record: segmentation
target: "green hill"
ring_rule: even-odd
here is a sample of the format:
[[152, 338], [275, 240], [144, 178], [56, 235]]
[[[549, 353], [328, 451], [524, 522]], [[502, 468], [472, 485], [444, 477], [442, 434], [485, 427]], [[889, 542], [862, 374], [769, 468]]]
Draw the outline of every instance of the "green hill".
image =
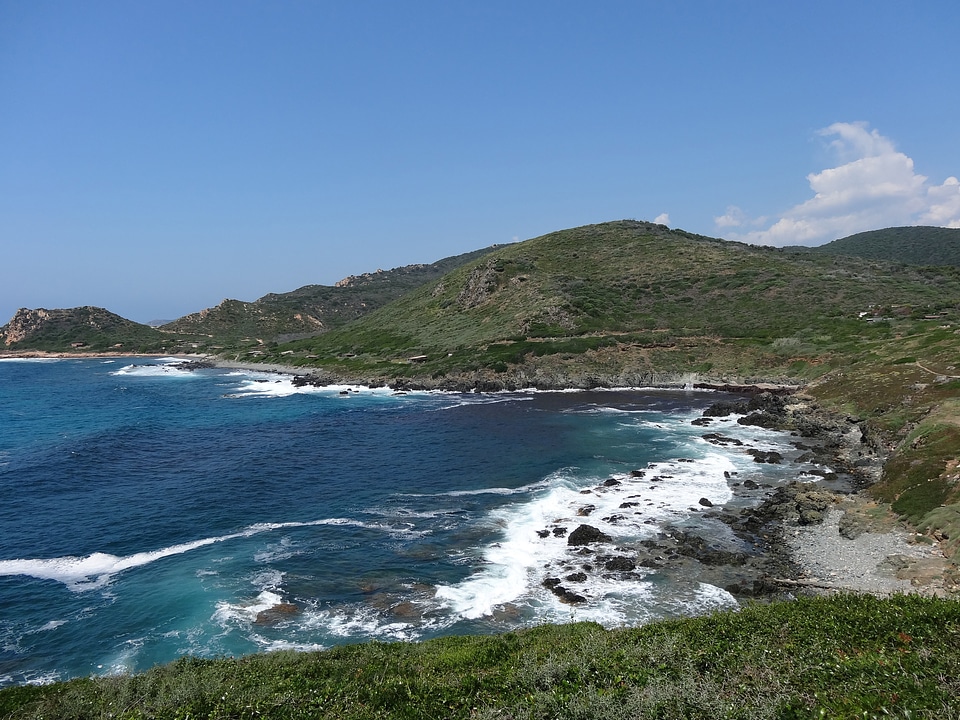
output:
[[82, 351], [101, 352], [111, 350], [121, 352], [147, 352], [160, 351], [170, 339], [155, 329], [123, 318], [102, 308], [85, 306], [71, 309], [20, 309], [6, 326], [0, 327], [0, 336], [6, 349], [12, 351], [30, 350], [51, 351]]
[[416, 264], [347, 277], [333, 286], [309, 285], [287, 293], [271, 293], [251, 302], [226, 299], [216, 307], [183, 317], [162, 326], [164, 331], [206, 336], [217, 344], [231, 346], [247, 342], [252, 344], [316, 335], [344, 325], [399, 298], [406, 293], [492, 251], [496, 246], [446, 258], [430, 264]]
[[960, 229], [937, 227], [913, 226], [889, 228], [855, 234], [812, 249], [815, 252], [836, 255], [845, 255], [917, 265], [948, 265], [960, 267]]
[[325, 335], [280, 346], [288, 362], [324, 367], [332, 371], [441, 377], [446, 373], [487, 370], [535, 379], [528, 370], [546, 357], [602, 352], [613, 375], [632, 370], [638, 378], [654, 373], [699, 373], [714, 376], [780, 376], [806, 380], [815, 375], [809, 364], [820, 352], [892, 335], [891, 322], [940, 314], [956, 320], [960, 298], [960, 271], [906, 267], [862, 259], [754, 246], [697, 236], [644, 222], [622, 221], [561, 231], [499, 249], [417, 289], [360, 320]]

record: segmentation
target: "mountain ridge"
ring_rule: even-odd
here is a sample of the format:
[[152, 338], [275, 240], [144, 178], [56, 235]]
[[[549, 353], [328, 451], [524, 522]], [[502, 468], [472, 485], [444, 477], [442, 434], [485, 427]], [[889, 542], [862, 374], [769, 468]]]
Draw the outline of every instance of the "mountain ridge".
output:
[[342, 279], [332, 286], [309, 284], [285, 293], [269, 293], [252, 302], [226, 299], [216, 306], [180, 318], [162, 326], [164, 331], [214, 336], [219, 343], [237, 341], [244, 337], [270, 341], [283, 341], [299, 336], [309, 336], [342, 326], [399, 297], [415, 288], [499, 247], [493, 246], [441, 259], [432, 263], [410, 264], [391, 269], [352, 275]]

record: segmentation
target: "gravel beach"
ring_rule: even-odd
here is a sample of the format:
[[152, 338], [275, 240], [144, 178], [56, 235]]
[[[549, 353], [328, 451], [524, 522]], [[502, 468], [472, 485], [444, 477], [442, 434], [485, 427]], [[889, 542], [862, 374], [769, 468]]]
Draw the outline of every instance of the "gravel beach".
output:
[[[945, 596], [958, 592], [955, 568], [943, 555], [938, 545], [909, 531], [881, 508], [861, 497], [855, 495], [839, 499], [821, 524], [785, 528], [784, 541], [790, 548], [794, 561], [801, 569], [798, 586], [824, 593], [846, 591], [884, 595], [906, 593]], [[845, 522], [845, 518], [855, 518], [854, 522]]]

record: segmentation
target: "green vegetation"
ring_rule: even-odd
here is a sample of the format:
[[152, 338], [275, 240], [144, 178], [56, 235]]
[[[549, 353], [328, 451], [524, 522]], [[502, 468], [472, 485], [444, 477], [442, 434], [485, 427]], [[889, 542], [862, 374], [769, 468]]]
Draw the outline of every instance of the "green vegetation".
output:
[[115, 351], [141, 353], [160, 351], [170, 340], [164, 334], [148, 326], [133, 322], [101, 308], [87, 306], [66, 310], [20, 310], [9, 324], [0, 329], [0, 339], [4, 340], [7, 348], [14, 351], [26, 349], [55, 352], [71, 351], [88, 352]]
[[216, 307], [183, 317], [163, 326], [164, 331], [209, 337], [208, 343], [231, 349], [260, 346], [273, 341], [313, 336], [345, 325], [397, 299], [408, 292], [492, 251], [493, 247], [443, 259], [431, 264], [412, 265], [345, 278], [335, 286], [309, 285], [287, 293], [271, 293], [253, 302], [226, 299]]
[[[156, 351], [219, 350], [231, 358], [281, 363], [353, 381], [450, 384], [464, 388], [623, 385], [694, 376], [721, 382], [776, 380], [802, 384], [815, 401], [858, 422], [867, 440], [889, 454], [882, 477], [869, 491], [960, 558], [960, 269], [907, 265], [956, 265], [957, 230], [898, 228], [853, 236], [816, 250], [758, 248], [698, 236], [643, 222], [623, 221], [568, 230], [435, 263], [354, 277], [334, 288], [314, 286], [248, 303], [232, 300], [154, 331], [95, 308], [27, 313], [1, 329], [11, 349], [67, 350], [78, 341], [88, 350]], [[448, 638], [421, 644], [366, 644], [307, 654], [282, 653], [231, 660], [185, 659], [136, 677], [84, 679], [48, 686], [0, 690], [0, 717], [98, 718], [413, 717], [435, 718], [960, 717], [960, 603], [944, 600], [839, 596], [609, 632], [590, 624], [538, 628], [497, 637]]]
[[[824, 363], [868, 343], [892, 337], [906, 325], [932, 314], [954, 323], [960, 318], [960, 270], [899, 267], [885, 263], [719, 241], [641, 222], [623, 221], [561, 231], [492, 251], [351, 324], [319, 336], [280, 345], [263, 360], [323, 368], [336, 373], [389, 377], [436, 376], [475, 371], [511, 372], [543, 366], [545, 356], [577, 355], [576, 364], [606, 355], [595, 370], [612, 376], [631, 369], [663, 375], [708, 371], [712, 374], [808, 380], [829, 369]], [[425, 355], [427, 359], [413, 368], [405, 364], [409, 357]]]
[[693, 619], [660, 622], [639, 628], [608, 631], [592, 623], [540, 627], [499, 636], [446, 638], [420, 643], [366, 643], [315, 653], [278, 653], [235, 659], [200, 660], [188, 657], [138, 676], [83, 679], [46, 686], [0, 690], [0, 714], [6, 718], [120, 718], [292, 718], [591, 718], [792, 718], [841, 717], [960, 718], [960, 602], [905, 596], [882, 600], [868, 596], [841, 595], [828, 599], [805, 599]]
[[889, 228], [855, 234], [812, 249], [814, 252], [838, 255], [844, 255], [916, 265], [943, 265], [960, 266], [960, 229], [921, 226]]

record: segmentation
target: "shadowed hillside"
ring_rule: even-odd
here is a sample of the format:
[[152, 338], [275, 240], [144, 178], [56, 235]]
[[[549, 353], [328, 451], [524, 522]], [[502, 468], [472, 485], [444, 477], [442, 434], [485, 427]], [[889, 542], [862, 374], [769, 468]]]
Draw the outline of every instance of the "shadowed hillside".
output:
[[816, 252], [837, 255], [845, 255], [917, 265], [945, 265], [960, 266], [960, 229], [936, 227], [915, 226], [889, 228], [855, 234], [812, 249]]

